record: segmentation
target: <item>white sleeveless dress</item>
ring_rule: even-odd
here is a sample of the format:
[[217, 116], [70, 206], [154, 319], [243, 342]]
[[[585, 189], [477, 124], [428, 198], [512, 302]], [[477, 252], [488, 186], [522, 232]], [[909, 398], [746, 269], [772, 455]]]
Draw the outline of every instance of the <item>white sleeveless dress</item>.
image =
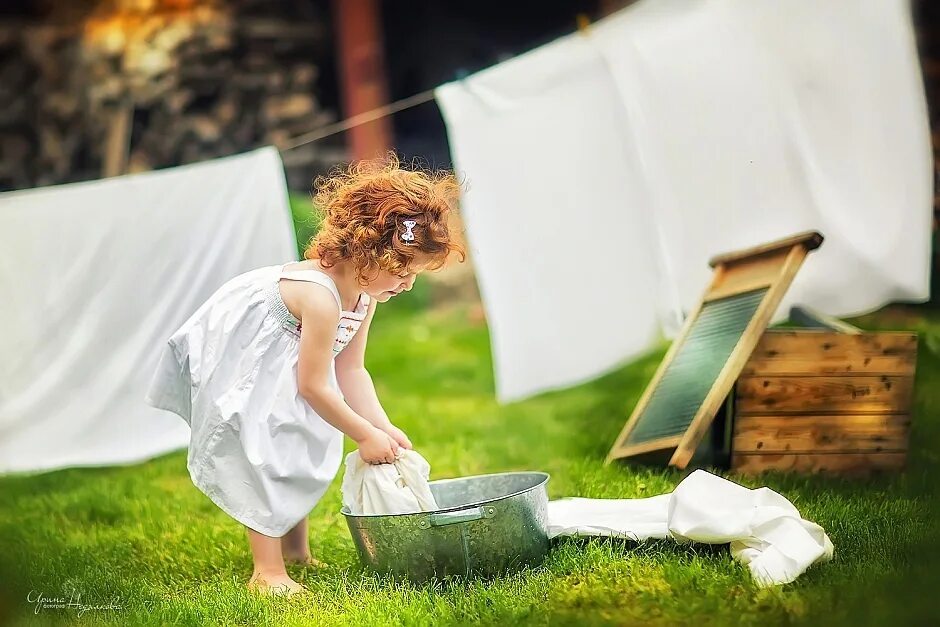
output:
[[[284, 304], [279, 291], [280, 278], [317, 283], [331, 291], [339, 304], [340, 312], [333, 350], [334, 359], [350, 341], [367, 315], [370, 297], [361, 293], [355, 311], [343, 311], [339, 291], [329, 275], [315, 270], [285, 271], [286, 265], [256, 269], [233, 278], [217, 290], [168, 340], [145, 398], [147, 404], [179, 414], [192, 428], [187, 464], [193, 483], [224, 511], [249, 528], [272, 537], [282, 536], [308, 515], [339, 471], [342, 458], [343, 434], [321, 418], [298, 392], [297, 369], [301, 325]], [[331, 370], [331, 384], [339, 392], [334, 366]]]

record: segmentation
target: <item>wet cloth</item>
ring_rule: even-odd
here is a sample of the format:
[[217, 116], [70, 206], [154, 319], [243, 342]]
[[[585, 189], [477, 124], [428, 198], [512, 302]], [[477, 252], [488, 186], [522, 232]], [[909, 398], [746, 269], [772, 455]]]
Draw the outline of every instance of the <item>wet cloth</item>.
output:
[[834, 552], [833, 545], [821, 526], [802, 518], [798, 510], [784, 497], [768, 488], [750, 489], [702, 470], [696, 470], [679, 484], [672, 493], [643, 499], [597, 499], [575, 498], [556, 500], [549, 503], [549, 536], [618, 536], [638, 541], [671, 537], [680, 542], [698, 542], [708, 544], [729, 544], [732, 556], [747, 566], [758, 585], [764, 586], [788, 583], [794, 580], [814, 563], [831, 559]]
[[365, 463], [356, 450], [346, 456], [346, 469], [342, 485], [343, 504], [353, 515], [384, 515], [413, 513], [438, 509], [429, 486], [430, 465], [420, 454], [412, 450], [402, 450], [396, 462], [376, 465]]

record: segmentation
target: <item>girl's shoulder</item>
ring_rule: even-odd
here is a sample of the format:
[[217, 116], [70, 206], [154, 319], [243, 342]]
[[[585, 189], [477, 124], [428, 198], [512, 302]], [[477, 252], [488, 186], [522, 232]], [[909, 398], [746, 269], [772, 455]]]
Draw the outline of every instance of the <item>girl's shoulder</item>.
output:
[[282, 280], [278, 279], [278, 290], [282, 300], [290, 313], [298, 320], [302, 320], [306, 317], [321, 317], [325, 320], [334, 319], [342, 309], [339, 296], [334, 287], [328, 280], [313, 281], [291, 280]]

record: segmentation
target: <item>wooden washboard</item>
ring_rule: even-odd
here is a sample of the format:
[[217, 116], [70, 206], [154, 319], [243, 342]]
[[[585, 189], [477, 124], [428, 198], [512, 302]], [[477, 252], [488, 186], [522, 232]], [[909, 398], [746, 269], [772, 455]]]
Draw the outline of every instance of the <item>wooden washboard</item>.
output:
[[767, 326], [807, 254], [821, 245], [824, 236], [814, 230], [749, 249], [715, 256], [708, 264], [715, 269], [711, 283], [700, 301], [688, 315], [679, 334], [674, 341], [607, 456], [607, 461], [643, 454], [674, 450], [668, 464], [685, 469]]

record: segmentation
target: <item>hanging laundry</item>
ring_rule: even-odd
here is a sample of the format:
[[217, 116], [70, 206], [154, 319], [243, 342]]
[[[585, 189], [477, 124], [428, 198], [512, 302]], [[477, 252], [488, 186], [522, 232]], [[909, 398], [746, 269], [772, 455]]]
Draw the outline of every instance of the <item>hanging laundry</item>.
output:
[[271, 147], [243, 154], [181, 167], [94, 181], [0, 194], [0, 284], [8, 295], [0, 310], [0, 472], [49, 470], [62, 467], [132, 463], [187, 446], [190, 428], [179, 417], [149, 406], [143, 400], [166, 340], [222, 283], [244, 272], [296, 257], [297, 251], [282, 164], [277, 150]]
[[894, 301], [925, 301], [929, 296], [933, 171], [928, 115], [908, 3], [873, 0], [701, 0], [642, 0], [584, 30], [436, 90], [456, 167], [470, 181], [461, 208], [490, 328], [498, 399], [508, 401], [588, 380], [650, 349], [661, 333], [672, 336], [710, 278], [708, 259], [718, 253], [745, 248], [809, 229], [823, 232], [827, 241], [803, 267], [776, 313], [779, 321], [796, 302], [836, 316], [864, 313]]

